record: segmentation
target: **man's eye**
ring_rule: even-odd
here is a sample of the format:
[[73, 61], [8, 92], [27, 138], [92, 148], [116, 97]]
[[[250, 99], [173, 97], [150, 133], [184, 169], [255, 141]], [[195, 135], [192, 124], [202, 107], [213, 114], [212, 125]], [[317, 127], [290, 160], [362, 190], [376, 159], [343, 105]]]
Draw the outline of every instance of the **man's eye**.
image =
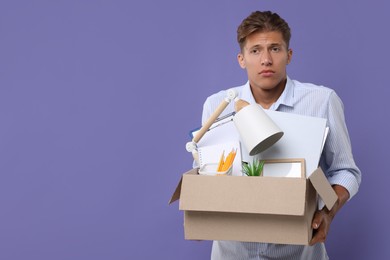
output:
[[259, 52], [259, 50], [255, 49], [251, 50], [251, 53], [256, 54], [260, 53]]
[[278, 47], [273, 47], [271, 50], [274, 52], [279, 52], [280, 50], [280, 48]]

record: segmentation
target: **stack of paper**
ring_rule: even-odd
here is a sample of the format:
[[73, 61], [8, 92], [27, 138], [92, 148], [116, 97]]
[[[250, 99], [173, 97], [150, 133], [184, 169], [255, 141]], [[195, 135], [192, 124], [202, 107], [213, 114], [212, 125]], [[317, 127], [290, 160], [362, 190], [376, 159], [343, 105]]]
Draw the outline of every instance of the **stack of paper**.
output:
[[[284, 132], [283, 137], [275, 144], [267, 150], [256, 156], [262, 159], [277, 159], [300, 158], [304, 158], [306, 167], [306, 177], [309, 177], [318, 167], [320, 158], [322, 151], [324, 140], [326, 137], [326, 119], [314, 117], [305, 116], [294, 114], [275, 111], [266, 111], [267, 113], [272, 119]], [[248, 152], [241, 151], [244, 154], [248, 154]]]

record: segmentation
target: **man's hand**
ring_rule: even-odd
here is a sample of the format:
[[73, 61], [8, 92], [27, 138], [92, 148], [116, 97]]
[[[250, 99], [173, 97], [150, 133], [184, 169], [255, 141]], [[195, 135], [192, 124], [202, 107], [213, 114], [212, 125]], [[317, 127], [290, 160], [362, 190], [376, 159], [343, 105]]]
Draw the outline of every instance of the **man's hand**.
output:
[[338, 211], [345, 203], [349, 198], [349, 192], [343, 187], [339, 185], [332, 186], [336, 193], [338, 197], [338, 199], [330, 211], [325, 206], [322, 210], [318, 210], [315, 214], [312, 222], [312, 226], [314, 230], [314, 236], [310, 242], [310, 246], [320, 242], [325, 242], [327, 235], [329, 231], [330, 225], [334, 217]]

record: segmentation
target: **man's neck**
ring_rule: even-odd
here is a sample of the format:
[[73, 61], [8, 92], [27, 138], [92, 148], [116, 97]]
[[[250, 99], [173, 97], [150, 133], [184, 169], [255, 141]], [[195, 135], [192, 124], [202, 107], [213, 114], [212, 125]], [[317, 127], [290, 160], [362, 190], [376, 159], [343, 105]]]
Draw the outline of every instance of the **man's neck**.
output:
[[256, 102], [257, 103], [261, 105], [264, 109], [269, 109], [279, 98], [283, 92], [284, 91], [287, 80], [287, 79], [286, 79], [280, 82], [276, 87], [272, 89], [266, 90], [259, 88], [255, 88], [251, 87], [252, 94]]

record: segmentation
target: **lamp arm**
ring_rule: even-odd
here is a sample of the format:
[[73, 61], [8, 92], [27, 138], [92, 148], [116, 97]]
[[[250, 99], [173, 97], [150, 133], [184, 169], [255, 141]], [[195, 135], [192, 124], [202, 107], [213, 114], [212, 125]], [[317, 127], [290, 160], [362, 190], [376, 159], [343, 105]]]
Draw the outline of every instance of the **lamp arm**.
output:
[[218, 117], [225, 109], [229, 104], [230, 102], [225, 101], [227, 100], [223, 100], [219, 105], [217, 108], [200, 129], [194, 137], [192, 141], [195, 143], [198, 143], [211, 126], [215, 121]]
[[227, 92], [226, 98], [223, 100], [221, 102], [214, 112], [213, 113], [204, 124], [197, 133], [192, 140], [193, 141], [186, 144], [186, 148], [188, 152], [192, 152], [194, 155], [194, 150], [196, 150], [196, 145], [201, 139], [215, 121], [226, 108], [232, 100], [234, 100], [237, 96], [237, 92], [233, 89], [229, 89]]

